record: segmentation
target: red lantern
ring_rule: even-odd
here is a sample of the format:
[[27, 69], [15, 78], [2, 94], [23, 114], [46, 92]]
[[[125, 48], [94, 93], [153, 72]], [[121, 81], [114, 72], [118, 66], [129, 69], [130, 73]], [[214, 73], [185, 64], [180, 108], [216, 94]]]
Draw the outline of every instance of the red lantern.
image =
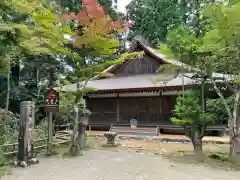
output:
[[49, 92], [50, 95], [51, 93], [51, 95], [55, 94], [55, 92], [52, 88]]

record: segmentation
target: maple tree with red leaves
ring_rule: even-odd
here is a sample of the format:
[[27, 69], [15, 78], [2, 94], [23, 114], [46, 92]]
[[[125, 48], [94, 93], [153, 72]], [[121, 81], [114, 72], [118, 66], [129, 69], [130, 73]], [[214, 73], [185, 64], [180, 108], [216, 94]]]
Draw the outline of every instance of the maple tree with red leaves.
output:
[[[72, 13], [66, 14], [62, 17], [67, 20], [72, 20], [79, 24], [80, 28], [75, 32], [72, 33], [73, 38], [73, 44], [76, 48], [85, 49], [83, 50], [89, 49], [91, 50], [87, 54], [88, 61], [90, 58], [90, 63], [85, 66], [88, 68], [85, 68], [90, 71], [85, 80], [85, 83], [81, 89], [77, 85], [76, 97], [75, 101], [76, 103], [80, 101], [84, 95], [84, 91], [88, 81], [91, 78], [95, 76], [105, 76], [109, 74], [103, 72], [103, 66], [108, 65], [120, 63], [124, 62], [126, 58], [131, 59], [140, 53], [129, 53], [121, 54], [121, 57], [116, 56], [114, 60], [108, 61], [108, 57], [117, 54], [120, 44], [117, 38], [117, 32], [123, 32], [130, 26], [125, 23], [121, 23], [117, 21], [112, 21], [109, 15], [105, 12], [103, 7], [99, 4], [97, 0], [82, 0], [84, 7], [81, 11], [76, 14]], [[78, 145], [77, 138], [78, 136], [77, 131], [78, 127], [77, 126], [78, 122], [76, 121], [74, 127], [71, 147], [70, 152], [71, 155], [77, 155], [81, 150]], [[76, 71], [80, 71], [85, 69], [84, 67], [76, 67]]]
[[96, 75], [101, 74], [104, 69], [108, 66], [115, 63], [120, 63], [127, 58], [131, 59], [133, 54], [129, 53], [121, 54], [122, 50], [122, 41], [120, 45], [120, 39], [118, 35], [126, 32], [131, 25], [123, 21], [113, 21], [108, 14], [104, 9], [98, 2], [97, 0], [81, 0], [84, 6], [82, 10], [75, 14], [76, 13], [63, 14], [62, 18], [69, 21], [73, 21], [79, 25], [76, 31], [71, 32], [72, 39], [72, 43], [75, 48], [83, 52], [85, 60], [87, 57], [87, 64], [84, 62], [86, 66], [82, 67], [77, 67], [78, 70], [86, 72], [85, 67], [92, 72], [92, 67], [95, 72], [89, 74]]
[[[88, 73], [96, 75], [101, 74], [104, 69], [108, 66], [115, 63], [120, 63], [127, 58], [131, 59], [134, 55], [131, 53], [120, 54], [122, 46], [119, 39], [119, 34], [126, 32], [126, 29], [132, 25], [121, 20], [117, 21], [113, 21], [103, 7], [99, 4], [97, 0], [85, 0], [81, 1], [84, 6], [82, 10], [76, 14], [72, 13], [64, 14], [62, 17], [63, 20], [72, 21], [79, 25], [76, 31], [70, 33], [73, 47], [78, 51], [80, 50], [84, 55], [85, 60], [87, 57], [87, 63], [85, 62], [85, 67], [77, 67], [77, 70], [86, 72], [84, 68], [86, 67], [91, 72], [93, 68], [95, 73]], [[82, 62], [79, 63], [82, 64]]]
[[[83, 45], [86, 46], [93, 46], [93, 42], [96, 49], [98, 47], [104, 48], [107, 52], [105, 53], [114, 53], [112, 47], [115, 47], [120, 46], [117, 40], [113, 38], [115, 36], [112, 36], [114, 32], [124, 32], [126, 29], [131, 27], [131, 24], [127, 23], [121, 23], [117, 21], [112, 21], [108, 14], [105, 12], [103, 7], [99, 4], [97, 0], [82, 0], [82, 2], [84, 6], [83, 10], [76, 14], [72, 13], [66, 14], [63, 15], [62, 18], [68, 20], [73, 20], [77, 22], [79, 24], [84, 26], [83, 31], [79, 37], [78, 33], [73, 34], [75, 41], [74, 46], [79, 47]], [[99, 46], [96, 45], [100, 42]]]

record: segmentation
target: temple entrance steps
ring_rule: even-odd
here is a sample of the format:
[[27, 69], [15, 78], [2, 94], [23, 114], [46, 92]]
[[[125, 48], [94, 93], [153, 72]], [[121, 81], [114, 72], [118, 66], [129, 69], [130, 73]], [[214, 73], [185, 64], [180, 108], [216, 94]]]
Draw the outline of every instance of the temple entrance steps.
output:
[[115, 132], [121, 135], [130, 135], [147, 136], [154, 136], [159, 135], [159, 130], [158, 126], [138, 126], [135, 128], [131, 128], [131, 126], [129, 125], [112, 125], [109, 131], [110, 132]]

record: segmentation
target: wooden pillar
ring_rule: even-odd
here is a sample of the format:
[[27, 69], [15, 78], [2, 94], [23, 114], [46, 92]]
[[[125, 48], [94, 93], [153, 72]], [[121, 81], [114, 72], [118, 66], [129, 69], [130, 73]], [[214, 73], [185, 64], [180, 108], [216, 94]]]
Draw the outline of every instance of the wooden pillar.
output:
[[51, 155], [52, 151], [52, 144], [53, 130], [53, 113], [51, 112], [49, 112], [48, 117], [48, 134], [47, 149], [47, 155]]
[[32, 117], [35, 112], [35, 103], [31, 101], [22, 101], [20, 105], [20, 128], [18, 140], [18, 165], [24, 167], [28, 165], [28, 163], [32, 157], [32, 133], [34, 126], [34, 117]]
[[162, 104], [162, 89], [159, 93], [160, 101], [160, 120], [162, 123], [163, 117]]
[[116, 120], [118, 122], [120, 122], [120, 110], [119, 97], [119, 93], [117, 96], [116, 112], [116, 117], [117, 115]]

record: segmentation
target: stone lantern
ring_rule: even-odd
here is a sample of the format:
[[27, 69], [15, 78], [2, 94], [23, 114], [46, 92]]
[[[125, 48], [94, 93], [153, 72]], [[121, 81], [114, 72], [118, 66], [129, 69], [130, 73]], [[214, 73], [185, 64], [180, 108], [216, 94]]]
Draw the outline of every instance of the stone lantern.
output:
[[80, 119], [79, 120], [79, 126], [88, 126], [89, 121], [89, 117], [91, 114], [91, 112], [87, 109], [83, 107], [82, 109], [80, 106], [79, 113], [80, 117], [79, 115]]
[[85, 132], [86, 128], [88, 125], [89, 121], [89, 117], [91, 114], [91, 113], [87, 108], [86, 110], [86, 106], [85, 103], [82, 103], [78, 105], [79, 120], [78, 129], [78, 133], [79, 145], [80, 149], [83, 149], [84, 147]]

